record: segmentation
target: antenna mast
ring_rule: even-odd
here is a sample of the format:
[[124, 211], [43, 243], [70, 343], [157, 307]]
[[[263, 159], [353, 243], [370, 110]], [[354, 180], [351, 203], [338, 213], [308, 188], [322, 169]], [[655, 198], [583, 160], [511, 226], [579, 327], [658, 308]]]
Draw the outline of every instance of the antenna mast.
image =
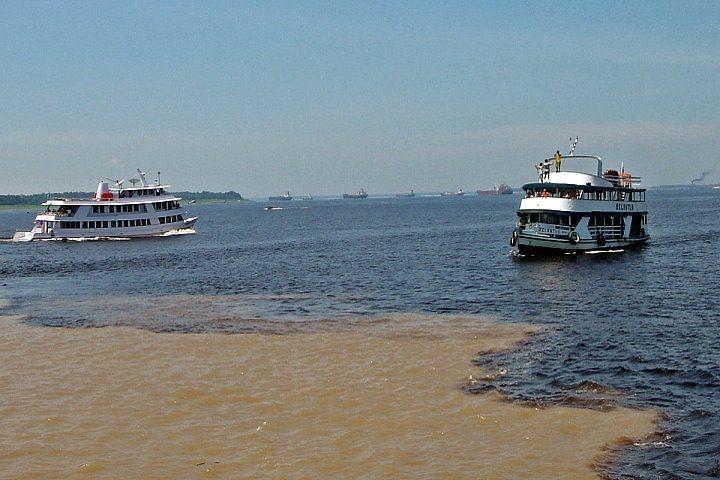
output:
[[576, 137], [574, 141], [571, 137], [570, 140], [570, 148], [568, 156], [573, 156], [578, 142], [578, 137]]
[[145, 173], [143, 172], [139, 169], [137, 169], [137, 172], [140, 178], [141, 185], [144, 187], [146, 187], [148, 186], [147, 182], [145, 178]]

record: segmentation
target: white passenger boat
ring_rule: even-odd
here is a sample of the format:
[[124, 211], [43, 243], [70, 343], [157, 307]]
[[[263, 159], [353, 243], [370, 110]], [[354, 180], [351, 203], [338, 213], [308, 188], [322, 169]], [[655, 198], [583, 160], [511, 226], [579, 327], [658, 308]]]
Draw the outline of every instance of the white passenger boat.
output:
[[[519, 219], [511, 237], [510, 244], [522, 254], [528, 255], [622, 249], [644, 245], [649, 239], [645, 190], [637, 186], [641, 179], [623, 170], [604, 170], [601, 157], [586, 155], [573, 155], [574, 144], [570, 155], [562, 158], [561, 171], [550, 173], [550, 166], [554, 171], [554, 159], [547, 159], [537, 166], [540, 176], [537, 182], [524, 185], [525, 197], [521, 202], [518, 212]], [[597, 169], [592, 173], [585, 173], [574, 169], [582, 160], [595, 162]]]
[[161, 185], [158, 180], [152, 186], [147, 183], [144, 173], [138, 170], [139, 179], [131, 179], [132, 187], [124, 187], [125, 181], [117, 181], [114, 188], [110, 188], [107, 182], [100, 182], [94, 198], [84, 199], [56, 198], [48, 200], [42, 204], [47, 209], [36, 216], [34, 226], [29, 232], [17, 231], [12, 239], [16, 242], [24, 242], [35, 240], [103, 238], [125, 238], [159, 236], [172, 232], [190, 229], [198, 217], [186, 218], [187, 212], [181, 211], [180, 203], [181, 198], [167, 192], [169, 185]]

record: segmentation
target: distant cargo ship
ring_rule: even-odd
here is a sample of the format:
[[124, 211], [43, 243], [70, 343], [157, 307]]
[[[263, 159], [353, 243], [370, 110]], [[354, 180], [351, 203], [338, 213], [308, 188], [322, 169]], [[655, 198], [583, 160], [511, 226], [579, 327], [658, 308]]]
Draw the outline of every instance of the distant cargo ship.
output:
[[270, 196], [268, 197], [270, 201], [289, 201], [293, 200], [293, 197], [291, 196], [289, 191], [285, 193], [287, 194], [282, 195]]
[[395, 196], [398, 198], [406, 198], [413, 197], [415, 196], [414, 192], [415, 191], [411, 189], [409, 192], [397, 193]]
[[368, 197], [368, 195], [364, 188], [361, 188], [360, 191], [354, 193], [348, 194], [347, 193], [343, 194], [343, 198], [346, 199], [364, 199]]
[[477, 190], [477, 195], [496, 195], [509, 194], [513, 194], [513, 189], [509, 186], [505, 184], [500, 184], [495, 186], [495, 188], [491, 190]]
[[448, 191], [446, 192], [442, 192], [441, 195], [442, 197], [446, 197], [465, 196], [465, 192], [461, 189], [456, 190], [458, 191], [452, 192]]

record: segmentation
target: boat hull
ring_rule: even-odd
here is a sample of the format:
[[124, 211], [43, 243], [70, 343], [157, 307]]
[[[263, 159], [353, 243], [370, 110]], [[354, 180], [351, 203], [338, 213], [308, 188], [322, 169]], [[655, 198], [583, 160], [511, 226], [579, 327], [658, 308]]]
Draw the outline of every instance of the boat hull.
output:
[[554, 255], [568, 253], [580, 253], [602, 251], [623, 250], [641, 247], [648, 241], [650, 237], [614, 239], [609, 239], [605, 241], [603, 245], [599, 245], [594, 239], [584, 240], [574, 243], [567, 239], [562, 239], [546, 237], [531, 236], [520, 234], [517, 236], [516, 247], [519, 253], [523, 255], [541, 256], [542, 255]]
[[194, 217], [170, 224], [164, 224], [161, 229], [156, 226], [117, 228], [103, 228], [84, 231], [82, 235], [75, 231], [66, 231], [60, 230], [47, 233], [41, 232], [35, 232], [19, 231], [15, 233], [12, 239], [13, 242], [47, 241], [52, 240], [68, 240], [116, 238], [142, 238], [162, 236], [166, 235], [171, 232], [190, 229], [194, 226], [198, 217]]

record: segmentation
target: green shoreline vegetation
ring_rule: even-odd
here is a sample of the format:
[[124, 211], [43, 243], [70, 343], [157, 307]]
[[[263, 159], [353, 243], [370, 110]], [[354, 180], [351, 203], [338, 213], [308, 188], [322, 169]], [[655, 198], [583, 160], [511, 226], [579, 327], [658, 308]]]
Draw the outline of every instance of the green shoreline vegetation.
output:
[[[94, 194], [91, 192], [64, 192], [60, 193], [46, 193], [19, 195], [0, 195], [0, 210], [19, 209], [27, 209], [25, 210], [37, 209], [44, 202], [50, 198], [91, 198]], [[173, 193], [183, 198], [185, 202], [195, 201], [199, 203], [221, 203], [233, 201], [245, 201], [247, 200], [238, 193], [233, 191], [223, 192], [212, 192], [208, 191], [196, 192], [183, 191]]]

